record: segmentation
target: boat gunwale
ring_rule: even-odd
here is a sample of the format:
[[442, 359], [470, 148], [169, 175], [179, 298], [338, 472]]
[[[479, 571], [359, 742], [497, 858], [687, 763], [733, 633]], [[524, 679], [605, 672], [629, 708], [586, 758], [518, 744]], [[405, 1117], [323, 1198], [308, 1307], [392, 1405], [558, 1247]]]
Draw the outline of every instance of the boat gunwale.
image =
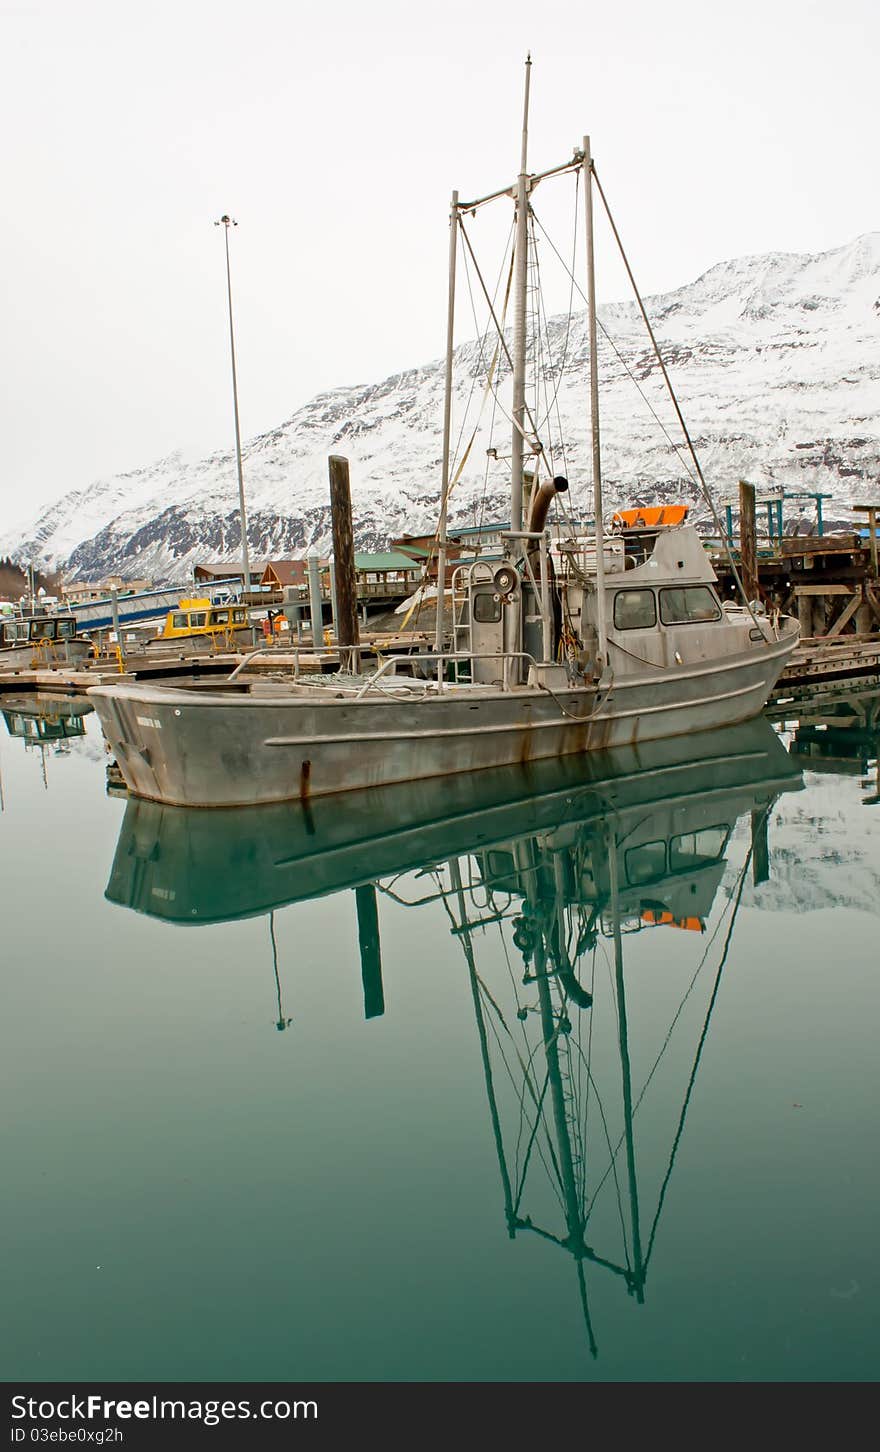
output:
[[596, 682], [582, 685], [567, 684], [557, 689], [526, 684], [508, 689], [465, 682], [450, 684], [445, 690], [411, 695], [334, 691], [332, 685], [305, 694], [295, 683], [275, 694], [264, 690], [254, 696], [244, 690], [233, 690], [226, 694], [210, 690], [194, 693], [178, 685], [115, 683], [98, 685], [88, 690], [88, 697], [176, 707], [276, 708], [367, 709], [418, 705], [419, 710], [477, 696], [484, 702], [508, 701], [520, 703], [555, 699], [568, 704], [583, 699], [594, 700], [601, 695], [606, 706], [621, 692], [694, 680], [710, 675], [773, 662], [794, 652], [800, 637], [796, 626], [760, 653], [757, 649], [719, 657], [690, 666], [674, 666], [663, 674], [640, 672], [614, 679], [605, 687]]

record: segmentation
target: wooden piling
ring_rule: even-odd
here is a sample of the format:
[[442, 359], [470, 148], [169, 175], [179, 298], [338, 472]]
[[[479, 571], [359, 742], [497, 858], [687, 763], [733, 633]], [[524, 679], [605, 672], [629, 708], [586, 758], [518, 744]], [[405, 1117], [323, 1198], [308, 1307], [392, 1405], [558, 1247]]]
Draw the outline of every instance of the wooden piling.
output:
[[769, 860], [768, 809], [762, 808], [751, 813], [752, 867], [753, 884], [757, 886], [769, 880], [770, 874]]
[[381, 951], [376, 892], [375, 886], [371, 884], [355, 888], [364, 999], [364, 1014], [367, 1019], [382, 1016], [384, 1012], [384, 996], [382, 978]]
[[[357, 647], [359, 641], [358, 607], [348, 458], [334, 455], [329, 457], [330, 494], [334, 561], [332, 568], [335, 574], [337, 607], [337, 646], [341, 651], [346, 647]], [[352, 653], [352, 670], [359, 668], [356, 648]]]
[[741, 479], [739, 483], [740, 537], [740, 549], [742, 580], [746, 598], [750, 601], [759, 598], [757, 554], [756, 494], [755, 486]]

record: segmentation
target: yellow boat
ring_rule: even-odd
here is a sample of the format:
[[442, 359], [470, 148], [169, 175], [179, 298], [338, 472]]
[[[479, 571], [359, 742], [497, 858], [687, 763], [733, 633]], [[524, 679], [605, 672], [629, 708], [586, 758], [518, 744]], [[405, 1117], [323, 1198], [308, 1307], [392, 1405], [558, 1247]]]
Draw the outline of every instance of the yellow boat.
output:
[[163, 641], [177, 641], [196, 640], [211, 646], [232, 645], [243, 632], [250, 632], [251, 626], [246, 607], [226, 604], [222, 605], [213, 604], [208, 597], [182, 598], [177, 608], [168, 612], [163, 627], [156, 639]]

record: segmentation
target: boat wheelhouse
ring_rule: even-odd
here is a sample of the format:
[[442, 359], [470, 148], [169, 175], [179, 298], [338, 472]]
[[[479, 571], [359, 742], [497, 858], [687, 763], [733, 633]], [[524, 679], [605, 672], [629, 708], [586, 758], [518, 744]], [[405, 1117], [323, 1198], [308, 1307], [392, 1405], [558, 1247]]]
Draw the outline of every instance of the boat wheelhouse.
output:
[[0, 620], [0, 662], [17, 665], [24, 662], [50, 664], [83, 660], [94, 654], [94, 646], [88, 638], [78, 633], [76, 617], [68, 613], [55, 616], [3, 616]]

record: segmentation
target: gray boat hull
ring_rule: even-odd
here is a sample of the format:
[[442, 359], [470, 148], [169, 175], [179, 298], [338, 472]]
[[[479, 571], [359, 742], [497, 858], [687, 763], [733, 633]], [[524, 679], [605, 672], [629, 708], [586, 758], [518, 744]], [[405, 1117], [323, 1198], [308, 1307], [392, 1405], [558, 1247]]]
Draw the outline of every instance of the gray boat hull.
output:
[[174, 805], [220, 807], [308, 799], [341, 791], [406, 782], [709, 731], [750, 719], [759, 713], [798, 640], [796, 626], [773, 643], [721, 661], [618, 678], [607, 692], [594, 686], [571, 689], [455, 687], [434, 695], [409, 692], [353, 694], [334, 690], [331, 680], [322, 690], [257, 692], [193, 691], [153, 684], [93, 687], [90, 696], [129, 790], [138, 796]]

